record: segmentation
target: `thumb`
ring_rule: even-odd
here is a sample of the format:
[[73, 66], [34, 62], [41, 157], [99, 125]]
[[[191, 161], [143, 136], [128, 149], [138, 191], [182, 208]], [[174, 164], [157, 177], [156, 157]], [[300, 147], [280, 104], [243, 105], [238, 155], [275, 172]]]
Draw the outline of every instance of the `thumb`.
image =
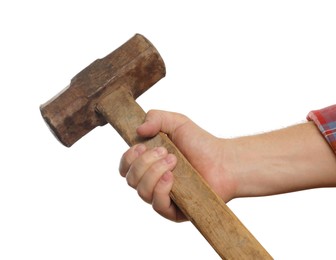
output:
[[152, 137], [156, 135], [160, 132], [167, 134], [172, 140], [176, 133], [179, 128], [187, 122], [190, 121], [187, 117], [181, 114], [170, 112], [159, 110], [150, 110], [147, 114], [144, 123], [137, 128], [137, 132], [140, 136], [145, 137]]

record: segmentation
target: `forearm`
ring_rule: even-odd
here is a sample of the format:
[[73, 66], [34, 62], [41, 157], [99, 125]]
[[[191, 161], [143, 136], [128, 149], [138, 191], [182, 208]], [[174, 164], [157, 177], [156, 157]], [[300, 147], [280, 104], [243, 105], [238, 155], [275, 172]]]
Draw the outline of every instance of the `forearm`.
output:
[[301, 124], [271, 132], [253, 136], [237, 138], [230, 141], [234, 151], [233, 159], [236, 165], [235, 172], [235, 177], [238, 184], [235, 197], [258, 196], [270, 195], [295, 191], [314, 188], [336, 186], [336, 156], [315, 125], [311, 122]]

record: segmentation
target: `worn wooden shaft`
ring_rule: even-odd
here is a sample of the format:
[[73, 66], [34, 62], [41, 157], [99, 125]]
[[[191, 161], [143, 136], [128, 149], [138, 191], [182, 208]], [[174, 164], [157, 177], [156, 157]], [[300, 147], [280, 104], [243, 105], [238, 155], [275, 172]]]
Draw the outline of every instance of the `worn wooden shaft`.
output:
[[165, 146], [170, 153], [175, 154], [178, 160], [177, 165], [173, 172], [174, 176], [174, 184], [170, 195], [172, 199], [181, 210], [207, 240], [222, 259], [273, 259], [268, 253], [239, 220], [222, 200], [210, 188], [202, 178], [165, 134], [161, 133], [155, 137], [147, 140], [140, 139], [136, 132], [136, 128], [144, 122], [146, 114], [142, 109], [135, 101], [132, 95], [126, 88], [120, 87], [120, 88], [102, 99], [97, 105], [97, 109], [105, 118], [119, 133], [126, 142], [131, 146], [141, 142], [150, 147]]

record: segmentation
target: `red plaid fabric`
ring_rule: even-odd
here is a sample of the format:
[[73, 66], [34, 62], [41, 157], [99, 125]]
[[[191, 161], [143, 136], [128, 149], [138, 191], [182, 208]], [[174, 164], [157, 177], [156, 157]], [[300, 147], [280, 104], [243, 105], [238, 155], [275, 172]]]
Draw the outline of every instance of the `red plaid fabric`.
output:
[[331, 146], [335, 153], [336, 153], [336, 105], [333, 105], [320, 110], [314, 110], [312, 111], [308, 114], [307, 119], [314, 122], [317, 126], [323, 135]]

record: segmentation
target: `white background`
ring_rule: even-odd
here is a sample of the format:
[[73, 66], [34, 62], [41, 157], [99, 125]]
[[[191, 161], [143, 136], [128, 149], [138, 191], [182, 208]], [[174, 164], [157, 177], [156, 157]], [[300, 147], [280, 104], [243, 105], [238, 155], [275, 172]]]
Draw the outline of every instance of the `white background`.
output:
[[[218, 259], [217, 255], [195, 228], [189, 223], [175, 224], [160, 217], [129, 188], [118, 172], [119, 157], [128, 147], [111, 127], [97, 128], [69, 149], [58, 143], [50, 133], [40, 115], [39, 106], [65, 87], [73, 76], [96, 59], [105, 56], [137, 33], [143, 34], [156, 46], [166, 63], [167, 76], [137, 100], [145, 110], [153, 108], [184, 113], [208, 131], [218, 136], [229, 137], [253, 134], [280, 128], [304, 121], [309, 110], [321, 108], [335, 103], [336, 67], [336, 5], [334, 1], [196, 1], [114, 1], [16, 1], [0, 2], [0, 86], [1, 90], [0, 181], [0, 259]], [[263, 198], [238, 199], [228, 203], [230, 207], [275, 259], [335, 259], [336, 209], [336, 189], [321, 189]]]

